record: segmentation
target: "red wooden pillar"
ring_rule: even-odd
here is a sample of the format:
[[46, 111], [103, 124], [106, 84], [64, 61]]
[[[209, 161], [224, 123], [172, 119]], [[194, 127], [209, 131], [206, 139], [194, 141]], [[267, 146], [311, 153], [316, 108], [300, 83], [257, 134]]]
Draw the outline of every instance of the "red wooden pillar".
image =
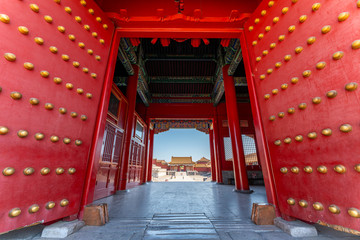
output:
[[233, 156], [233, 167], [235, 183], [235, 190], [244, 193], [249, 193], [253, 192], [249, 189], [248, 179], [247, 176], [245, 160], [243, 149], [242, 139], [240, 127], [240, 123], [238, 115], [237, 103], [235, 87], [233, 77], [228, 75], [228, 71], [229, 65], [225, 65], [223, 68], [223, 77], [225, 93], [226, 104], [228, 123], [231, 141]]
[[210, 150], [211, 165], [211, 169], [212, 181], [216, 181], [216, 174], [215, 159], [214, 150], [213, 135], [213, 131], [211, 128], [209, 131]]
[[129, 165], [130, 150], [131, 146], [132, 134], [134, 126], [134, 117], [136, 102], [138, 75], [139, 67], [136, 65], [132, 65], [134, 72], [134, 76], [129, 76], [126, 94], [128, 101], [128, 108], [127, 119], [125, 127], [125, 131], [124, 146], [122, 153], [121, 159], [120, 180], [120, 190], [125, 190], [126, 188]]
[[148, 182], [151, 182], [152, 178], [152, 166], [153, 154], [154, 138], [154, 130], [152, 129], [150, 130], [149, 139], [150, 140], [149, 147], [148, 159], [149, 165], [147, 179]]
[[216, 160], [215, 162], [216, 166], [216, 182], [219, 183], [223, 183], [222, 174], [222, 167], [220, 151], [220, 142], [219, 128], [218, 123], [217, 116], [214, 117], [213, 131], [214, 135], [213, 134], [214, 142], [213, 140], [215, 154]]

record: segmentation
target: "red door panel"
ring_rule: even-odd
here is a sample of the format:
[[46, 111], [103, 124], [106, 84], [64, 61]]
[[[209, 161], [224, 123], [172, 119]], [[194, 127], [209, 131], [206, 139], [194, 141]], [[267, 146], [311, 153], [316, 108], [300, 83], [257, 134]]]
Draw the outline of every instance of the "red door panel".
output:
[[108, 186], [110, 181], [110, 171], [113, 151], [114, 147], [115, 137], [115, 133], [116, 129], [112, 124], [107, 121], [106, 124], [104, 134], [103, 143], [100, 162], [99, 161], [99, 166], [96, 178], [96, 184], [95, 188], [94, 199], [97, 199], [105, 197], [109, 195], [109, 190]]
[[[279, 202], [280, 211], [284, 214], [312, 222], [323, 222], [360, 230], [360, 189], [355, 185], [360, 179], [359, 168], [354, 169], [359, 163], [360, 147], [360, 101], [359, 88], [354, 88], [359, 84], [360, 42], [360, 9], [355, 1], [349, 0], [339, 1], [315, 1], [303, 0], [301, 1], [264, 1], [245, 25], [245, 33], [256, 92], [271, 159]], [[314, 43], [311, 37], [316, 37]]]
[[[0, 34], [1, 38], [0, 51], [0, 101], [0, 124], [2, 131], [0, 138], [0, 171], [0, 187], [1, 191], [0, 202], [0, 233], [37, 222], [47, 222], [78, 213], [84, 183], [90, 145], [92, 138], [110, 45], [114, 29], [111, 23], [92, 0], [86, 0], [86, 6], [81, 6], [80, 1], [62, 0], [59, 4], [52, 1], [42, 0], [24, 1], [5, 1], [1, 3], [0, 13], [9, 17], [9, 21], [0, 21]], [[45, 208], [50, 201], [56, 203], [53, 208]], [[75, 15], [81, 18], [81, 22], [75, 21]], [[30, 175], [25, 175], [24, 170], [28, 168]], [[89, 26], [89, 31], [85, 30], [85, 25]], [[51, 171], [46, 174], [45, 168]], [[70, 173], [68, 169], [76, 171]], [[90, 13], [92, 8], [95, 14]], [[16, 171], [11, 176], [12, 170]], [[108, 26], [104, 29], [103, 24]]]
[[108, 184], [107, 186], [108, 190], [108, 195], [113, 194], [115, 189], [114, 190], [115, 186], [115, 180], [116, 174], [118, 167], [117, 169], [117, 164], [112, 164], [110, 167], [109, 171]]
[[[142, 181], [143, 174], [142, 173], [144, 165], [144, 152], [145, 146], [143, 137], [139, 136], [133, 136], [132, 138], [131, 145], [131, 149], [129, 161], [128, 181], [127, 188], [131, 188], [136, 186], [140, 184]], [[136, 122], [140, 122], [142, 124], [143, 128], [143, 133], [147, 132], [147, 127], [140, 117], [139, 118], [137, 114], [135, 115], [136, 119]], [[144, 136], [144, 134], [141, 135]]]

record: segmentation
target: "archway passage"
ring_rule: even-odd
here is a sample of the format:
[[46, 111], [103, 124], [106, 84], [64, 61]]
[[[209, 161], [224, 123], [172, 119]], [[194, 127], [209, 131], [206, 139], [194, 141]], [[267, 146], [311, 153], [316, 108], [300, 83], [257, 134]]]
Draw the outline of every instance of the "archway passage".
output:
[[[185, 125], [189, 127], [184, 128], [183, 120], [181, 120], [177, 127], [182, 126], [179, 128], [172, 128], [167, 131], [162, 131], [161, 133], [155, 134], [152, 165], [152, 182], [200, 182], [211, 182], [213, 169], [212, 169], [215, 159], [210, 158], [212, 157], [210, 146], [209, 135], [203, 132], [197, 130], [191, 125]], [[175, 122], [173, 119], [171, 122]]]
[[[359, 4], [350, 0], [343, 1], [341, 7], [334, 1], [247, 1], [204, 2], [199, 0], [189, 2], [179, 1], [59, 1], [50, 2], [38, 1], [30, 4], [26, 1], [4, 2], [0, 15], [0, 31], [4, 36], [1, 46], [1, 82], [0, 149], [4, 149], [0, 161], [2, 172], [0, 182], [3, 193], [0, 199], [0, 233], [38, 222], [48, 222], [66, 217], [73, 219], [81, 215], [81, 208], [94, 201], [98, 170], [105, 158], [108, 177], [104, 179], [103, 192], [107, 194], [137, 186], [150, 179], [151, 142], [154, 132], [150, 120], [160, 118], [211, 119], [213, 124], [212, 137], [217, 168], [217, 181], [222, 182], [220, 135], [229, 134], [233, 158], [232, 163], [236, 190], [249, 193], [241, 134], [246, 132], [241, 120], [248, 120], [248, 128], [254, 129], [259, 158], [263, 171], [268, 202], [275, 205], [279, 215], [287, 219], [295, 218], [331, 226], [355, 233], [359, 230], [360, 207], [358, 197], [360, 190], [353, 187], [359, 176], [359, 111], [358, 68], [352, 66], [359, 61]], [[108, 104], [114, 89], [121, 104]], [[242, 119], [242, 112], [250, 118]]]

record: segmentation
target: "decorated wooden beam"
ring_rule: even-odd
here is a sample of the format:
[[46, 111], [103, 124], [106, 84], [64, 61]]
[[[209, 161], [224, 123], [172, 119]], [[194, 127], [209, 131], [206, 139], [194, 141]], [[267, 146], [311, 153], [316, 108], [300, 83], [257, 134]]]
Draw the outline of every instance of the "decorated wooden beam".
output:
[[115, 76], [114, 77], [113, 81], [118, 87], [122, 87], [127, 86], [127, 77]]
[[228, 75], [231, 76], [234, 74], [238, 66], [242, 60], [242, 52], [240, 47], [239, 47], [235, 56], [231, 63], [228, 71]]
[[136, 64], [137, 62], [137, 58], [134, 47], [131, 42], [128, 38], [122, 38], [120, 42], [120, 45], [122, 49], [123, 49], [127, 56], [131, 64]]
[[[188, 34], [188, 38], [197, 39], [220, 38], [228, 39], [224, 43], [226, 47], [232, 38], [237, 38], [242, 31], [244, 24], [251, 14], [247, 13], [240, 13], [234, 10], [230, 13], [228, 17], [202, 17], [195, 13], [194, 16], [178, 13], [172, 15], [168, 15], [163, 12], [162, 9], [158, 9], [157, 16], [129, 16], [126, 9], [121, 9], [119, 13], [110, 12], [106, 14], [114, 22], [117, 27], [117, 31], [121, 32], [124, 37], [135, 38], [152, 38], [167, 39], [170, 32], [173, 38], [184, 38], [184, 34]], [[199, 9], [195, 9], [194, 11], [199, 11]]]
[[212, 94], [212, 99], [215, 107], [219, 103], [224, 93], [223, 76], [222, 72], [222, 68], [225, 62], [223, 56], [222, 52], [222, 48], [223, 47], [219, 46], [218, 51], [218, 63], [216, 73], [214, 78], [215, 80], [215, 82]]
[[180, 77], [172, 76], [158, 76], [156, 77], [148, 77], [149, 81], [149, 83], [213, 83], [213, 76], [184, 76]]
[[194, 128], [199, 131], [209, 134], [210, 128], [212, 124], [212, 120], [151, 120], [151, 124], [153, 124], [154, 128], [154, 133], [156, 134], [170, 130], [172, 128]]
[[151, 97], [156, 98], [211, 98], [211, 94], [178, 94], [160, 93], [155, 93], [151, 95], [153, 96]]
[[[118, 59], [123, 65], [125, 69], [130, 76], [134, 74], [134, 70], [133, 69], [132, 64], [137, 64], [139, 67], [138, 82], [137, 91], [144, 104], [149, 107], [149, 98], [150, 94], [147, 82], [147, 76], [142, 55], [142, 50], [141, 46], [139, 47], [138, 56], [137, 56], [131, 43], [127, 39], [122, 38], [120, 42], [118, 57]], [[126, 78], [115, 76], [114, 81], [117, 86], [127, 86]]]
[[233, 60], [235, 57], [237, 52], [240, 47], [240, 43], [239, 39], [235, 38], [237, 39], [232, 39], [228, 47], [227, 48], [224, 60], [225, 60], [225, 64], [230, 64]]
[[129, 76], [130, 74], [130, 76], [134, 75], [134, 70], [132, 66], [131, 67], [131, 63], [128, 58], [127, 55], [122, 48], [120, 44], [118, 51], [118, 55], [117, 57], [120, 62], [121, 62], [125, 69]]
[[217, 105], [220, 101], [222, 97], [224, 94], [225, 90], [224, 89], [224, 85], [222, 81], [219, 88], [219, 89], [214, 98], [213, 103], [214, 101], [214, 106], [218, 106]]
[[139, 55], [138, 60], [138, 64], [140, 68], [139, 74], [138, 85], [137, 90], [140, 97], [145, 105], [145, 106], [149, 106], [149, 100], [150, 94], [148, 84], [147, 75], [144, 63], [142, 56], [142, 48], [140, 47]]
[[211, 94], [152, 94], [151, 103], [212, 103]]
[[159, 57], [159, 55], [155, 54], [149, 55], [151, 54], [147, 54], [145, 58], [145, 62], [148, 61], [199, 61], [206, 62], [211, 61], [216, 62], [217, 60], [215, 55], [211, 54], [199, 56], [194, 57], [194, 55], [187, 55], [171, 56], [171, 58], [164, 57], [164, 58]]
[[235, 87], [247, 86], [247, 81], [246, 77], [233, 77], [234, 81]]

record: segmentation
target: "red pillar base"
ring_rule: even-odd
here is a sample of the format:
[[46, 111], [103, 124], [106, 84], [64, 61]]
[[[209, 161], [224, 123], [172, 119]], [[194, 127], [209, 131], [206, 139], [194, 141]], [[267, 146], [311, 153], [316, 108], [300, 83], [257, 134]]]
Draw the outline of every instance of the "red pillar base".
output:
[[255, 191], [251, 190], [243, 190], [233, 189], [233, 193], [234, 192], [245, 194], [251, 194]]

